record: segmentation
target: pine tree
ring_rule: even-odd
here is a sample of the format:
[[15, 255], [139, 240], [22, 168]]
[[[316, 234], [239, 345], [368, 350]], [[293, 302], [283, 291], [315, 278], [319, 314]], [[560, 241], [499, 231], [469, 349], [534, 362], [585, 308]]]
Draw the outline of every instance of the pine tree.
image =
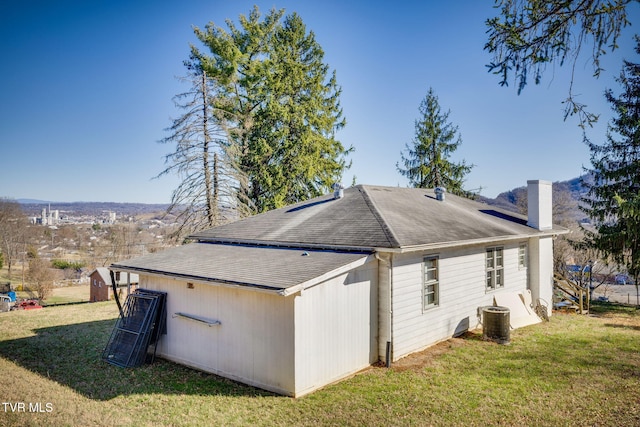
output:
[[338, 99], [341, 91], [336, 82], [335, 72], [329, 76], [329, 67], [322, 61], [324, 54], [312, 32], [307, 32], [301, 18], [295, 13], [286, 17], [274, 35], [268, 66], [269, 71], [265, 86], [269, 89], [270, 95], [256, 115], [257, 120], [250, 133], [251, 142], [266, 143], [269, 148], [269, 155], [253, 167], [264, 168], [265, 174], [258, 174], [251, 184], [262, 191], [253, 200], [260, 211], [276, 208], [324, 194], [339, 179], [346, 165], [344, 157], [348, 152], [334, 136], [336, 131], [345, 125]]
[[327, 192], [348, 166], [345, 160], [351, 149], [346, 149], [335, 137], [335, 132], [345, 124], [339, 102], [340, 89], [336, 82], [335, 73], [329, 74], [329, 68], [323, 61], [324, 54], [313, 33], [307, 31], [300, 17], [295, 13], [282, 19], [283, 11], [273, 10], [262, 19], [255, 7], [248, 17], [240, 16], [240, 29], [227, 20], [228, 31], [210, 23], [204, 31], [196, 28], [196, 35], [210, 52], [205, 53], [192, 46], [192, 53], [217, 88], [216, 106], [235, 162], [246, 179], [239, 183], [239, 197], [244, 198], [255, 212], [261, 212], [310, 198]]
[[[624, 61], [622, 72], [616, 80], [622, 87], [622, 93], [616, 97], [610, 89], [604, 93], [615, 114], [609, 125], [606, 140], [602, 145], [587, 141], [591, 154], [593, 183], [588, 185], [588, 194], [584, 201], [586, 205], [584, 210], [592, 220], [598, 232], [587, 232], [588, 243], [606, 255], [610, 256], [632, 276], [637, 286], [640, 272], [640, 82], [640, 64]], [[637, 45], [636, 50], [640, 55], [640, 38], [636, 38]]]
[[417, 188], [428, 188], [443, 187], [449, 192], [467, 197], [473, 196], [463, 189], [464, 177], [472, 170], [473, 165], [467, 165], [464, 160], [458, 164], [449, 160], [450, 156], [461, 145], [461, 138], [457, 127], [448, 122], [450, 111], [442, 113], [438, 100], [431, 87], [419, 107], [420, 118], [415, 121], [415, 136], [412, 142], [404, 147], [407, 154], [401, 153], [402, 162], [396, 165], [398, 172], [409, 179], [410, 185]]

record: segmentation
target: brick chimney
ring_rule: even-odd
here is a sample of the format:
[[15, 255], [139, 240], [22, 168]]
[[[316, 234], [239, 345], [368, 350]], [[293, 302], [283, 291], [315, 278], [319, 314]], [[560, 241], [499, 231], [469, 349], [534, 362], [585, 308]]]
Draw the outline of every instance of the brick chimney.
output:
[[548, 230], [552, 228], [552, 184], [550, 181], [538, 180], [527, 180], [528, 188], [528, 220], [527, 225], [539, 230]]

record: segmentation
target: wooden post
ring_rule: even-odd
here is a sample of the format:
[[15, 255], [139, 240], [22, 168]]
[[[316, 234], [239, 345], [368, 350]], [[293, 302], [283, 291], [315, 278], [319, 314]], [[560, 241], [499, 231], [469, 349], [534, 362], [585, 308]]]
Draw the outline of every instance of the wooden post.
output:
[[582, 288], [580, 288], [578, 293], [579, 297], [579, 308], [580, 314], [583, 314], [584, 304], [583, 299], [584, 301], [584, 292]]

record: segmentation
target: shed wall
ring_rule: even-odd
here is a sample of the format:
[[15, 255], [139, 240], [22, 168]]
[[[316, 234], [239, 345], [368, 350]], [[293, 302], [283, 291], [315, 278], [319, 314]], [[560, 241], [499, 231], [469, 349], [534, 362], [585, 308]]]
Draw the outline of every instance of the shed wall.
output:
[[[189, 289], [185, 281], [141, 275], [141, 287], [149, 289], [167, 292], [167, 335], [162, 336], [158, 350], [160, 356], [179, 363], [265, 389], [288, 395], [295, 394], [294, 373], [293, 297], [286, 297], [258, 291], [199, 283], [193, 283], [193, 289]], [[214, 326], [175, 316], [179, 312], [185, 313], [219, 321], [220, 325]]]
[[[527, 287], [527, 268], [518, 268], [518, 241], [488, 246], [476, 246], [442, 251], [393, 255], [393, 292], [392, 299], [393, 321], [393, 361], [409, 354], [478, 326], [478, 307], [492, 305], [495, 293], [524, 291]], [[422, 304], [423, 257], [428, 255], [439, 255], [439, 305], [425, 310]], [[486, 247], [500, 246], [504, 248], [504, 287], [494, 291], [487, 291], [485, 285]]]
[[89, 276], [90, 280], [90, 302], [106, 301], [112, 299], [113, 293], [111, 289], [111, 283], [104, 280], [101, 274], [95, 271]]
[[296, 396], [302, 395], [352, 374], [378, 361], [378, 310], [377, 295], [378, 261], [372, 261], [365, 265], [315, 286], [304, 290], [295, 297], [295, 322], [296, 352], [295, 361]]

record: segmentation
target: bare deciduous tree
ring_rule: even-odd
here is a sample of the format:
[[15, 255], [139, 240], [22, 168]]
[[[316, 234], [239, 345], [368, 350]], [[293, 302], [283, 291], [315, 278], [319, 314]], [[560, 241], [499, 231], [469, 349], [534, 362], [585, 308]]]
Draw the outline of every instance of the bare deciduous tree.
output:
[[7, 264], [9, 276], [11, 278], [12, 269], [15, 260], [17, 260], [21, 249], [23, 248], [26, 233], [27, 219], [22, 210], [18, 202], [14, 200], [4, 198], [0, 198], [0, 250], [3, 254], [4, 259]]
[[184, 80], [192, 84], [190, 90], [174, 97], [175, 105], [185, 113], [173, 121], [172, 126], [167, 129], [171, 134], [159, 142], [175, 144], [175, 151], [165, 156], [166, 168], [157, 177], [176, 172], [181, 178], [181, 183], [173, 192], [170, 206], [167, 212], [176, 214], [179, 222], [175, 237], [181, 237], [191, 232], [214, 226], [229, 220], [228, 216], [233, 212], [243, 214], [242, 204], [237, 202], [236, 193], [237, 183], [242, 179], [231, 163], [224, 134], [220, 128], [212, 104], [214, 90], [205, 72], [197, 65], [186, 63], [190, 73]]
[[37, 297], [43, 301], [51, 295], [55, 276], [49, 262], [39, 257], [30, 259], [29, 264], [29, 268], [27, 278], [30, 284], [30, 289], [36, 292]]

